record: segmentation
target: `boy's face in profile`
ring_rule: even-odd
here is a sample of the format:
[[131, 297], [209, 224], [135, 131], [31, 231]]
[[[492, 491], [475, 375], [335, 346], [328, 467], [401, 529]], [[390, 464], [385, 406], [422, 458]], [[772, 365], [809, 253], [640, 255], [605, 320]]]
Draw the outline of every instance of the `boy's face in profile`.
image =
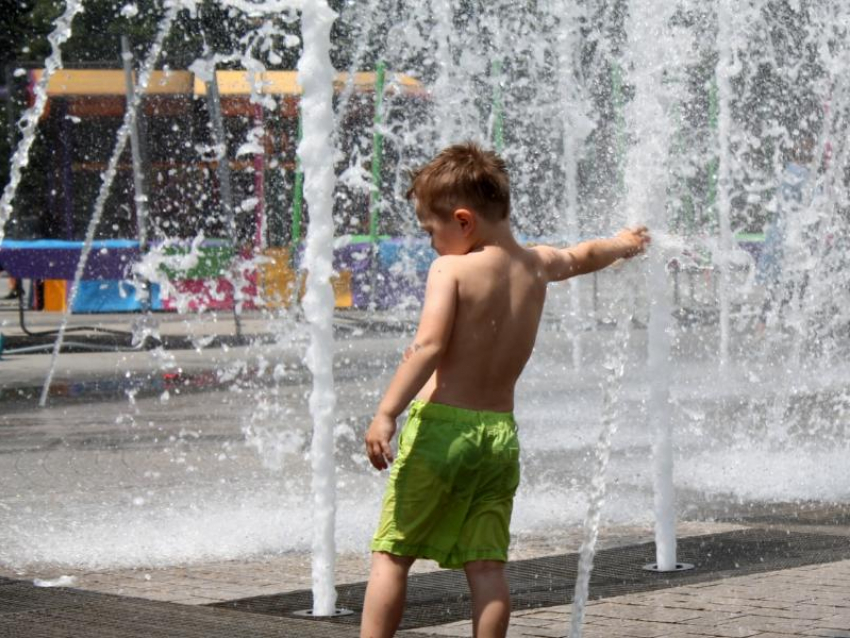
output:
[[431, 247], [440, 255], [463, 255], [470, 251], [470, 242], [461, 220], [457, 218], [457, 213], [447, 220], [426, 210], [417, 201], [416, 206], [416, 213], [421, 228], [431, 237]]

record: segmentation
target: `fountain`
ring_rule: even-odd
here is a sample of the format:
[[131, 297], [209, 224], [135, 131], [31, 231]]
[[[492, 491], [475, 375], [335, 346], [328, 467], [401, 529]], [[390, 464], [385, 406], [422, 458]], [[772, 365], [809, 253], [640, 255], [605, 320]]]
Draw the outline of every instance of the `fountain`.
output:
[[[677, 569], [677, 523], [745, 519], [749, 507], [811, 500], [845, 504], [846, 417], [847, 267], [848, 151], [838, 143], [850, 126], [846, 26], [850, 11], [837, 1], [810, 5], [761, 0], [739, 10], [727, 1], [544, 2], [519, 9], [515, 3], [396, 2], [336, 3], [330, 7], [292, 2], [228, 3], [221, 19], [237, 35], [226, 52], [209, 32], [192, 59], [163, 63], [177, 15], [190, 24], [197, 16], [193, 3], [169, 3], [135, 79], [137, 95], [150, 93], [148, 73], [193, 71], [186, 96], [134, 102], [126, 109], [95, 196], [84, 204], [86, 228], [66, 310], [40, 397], [42, 411], [14, 413], [30, 427], [26, 446], [0, 438], [19, 455], [0, 504], [10, 523], [0, 531], [0, 564], [23, 568], [43, 564], [112, 568], [311, 553], [314, 578], [313, 616], [335, 614], [334, 568], [338, 556], [365, 555], [383, 484], [366, 466], [360, 439], [376, 400], [409, 336], [430, 254], [403, 198], [407, 170], [429, 159], [444, 143], [469, 138], [500, 147], [511, 168], [515, 228], [527, 241], [570, 242], [646, 221], [657, 240], [647, 259], [551, 291], [538, 347], [516, 398], [526, 463], [513, 521], [520, 553], [525, 539], [584, 532], [571, 635], [579, 636], [596, 542], [612, 527], [656, 526], [657, 570]], [[140, 111], [160, 137], [140, 131], [141, 144], [173, 138], [155, 157], [191, 156], [191, 165], [149, 169], [147, 251], [135, 271], [187, 318], [185, 330], [221, 311], [236, 312], [241, 324], [262, 322], [262, 338], [215, 345], [199, 338], [188, 355], [175, 350], [119, 354], [118, 402], [104, 404], [98, 416], [61, 398], [55, 379], [63, 332], [88, 267], [106, 249], [93, 244], [133, 225], [133, 175], [122, 173], [121, 153]], [[56, 185], [61, 156], [38, 148], [35, 125], [81, 132], [92, 122], [61, 108], [49, 81], [60, 65], [58, 36], [11, 164], [29, 178], [40, 169]], [[25, 236], [33, 189], [18, 189], [15, 175], [4, 193], [0, 253]], [[789, 184], [786, 164], [799, 140], [810, 140], [805, 184]], [[790, 210], [773, 269], [766, 269], [764, 229]], [[221, 279], [218, 289], [195, 278], [173, 273], [208, 270]], [[79, 4], [70, 1], [55, 33], [66, 35]], [[44, 455], [57, 459], [58, 480], [38, 473]], [[45, 187], [44, 201], [57, 204], [65, 190]], [[298, 92], [286, 85], [298, 56]], [[223, 254], [226, 268], [208, 265]]]
[[307, 271], [307, 290], [303, 300], [305, 316], [311, 328], [311, 339], [306, 362], [313, 376], [313, 389], [310, 396], [310, 411], [314, 425], [311, 450], [316, 527], [313, 549], [313, 615], [330, 617], [335, 611], [336, 593], [333, 589], [335, 556], [336, 480], [334, 457], [334, 415], [336, 400], [333, 383], [333, 320], [334, 296], [331, 284], [333, 228], [332, 208], [335, 177], [332, 164], [327, 159], [334, 154], [331, 144], [333, 116], [332, 96], [333, 70], [329, 56], [331, 26], [336, 16], [324, 2], [302, 8], [303, 51], [299, 64], [299, 82], [304, 89], [301, 105], [303, 121], [303, 137], [298, 149], [305, 177], [305, 198], [312, 211], [305, 254], [305, 267]]

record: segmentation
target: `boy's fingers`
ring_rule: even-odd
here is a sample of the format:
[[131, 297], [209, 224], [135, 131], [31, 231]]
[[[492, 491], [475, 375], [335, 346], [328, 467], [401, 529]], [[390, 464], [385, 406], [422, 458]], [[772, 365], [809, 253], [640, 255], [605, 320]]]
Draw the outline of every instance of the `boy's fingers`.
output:
[[382, 441], [381, 445], [383, 457], [385, 458], [388, 463], [392, 463], [394, 459], [392, 449], [388, 441]]
[[382, 470], [386, 468], [386, 465], [382, 455], [379, 453], [375, 453], [370, 450], [369, 457], [372, 466], [379, 470]]
[[376, 441], [374, 442], [367, 442], [367, 455], [372, 465], [377, 469], [382, 470], [388, 468], [388, 462], [393, 462], [392, 451], [387, 442]]
[[377, 469], [382, 469], [379, 464], [380, 460], [380, 455], [376, 453], [376, 447], [374, 443], [370, 441], [366, 441], [366, 450], [367, 456], [371, 464]]

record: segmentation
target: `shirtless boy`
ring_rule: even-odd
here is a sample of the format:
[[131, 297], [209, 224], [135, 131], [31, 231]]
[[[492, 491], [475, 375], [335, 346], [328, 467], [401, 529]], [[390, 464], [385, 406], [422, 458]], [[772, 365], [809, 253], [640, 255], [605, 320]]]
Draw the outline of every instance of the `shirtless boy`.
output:
[[[404, 609], [408, 570], [416, 558], [434, 559], [445, 568], [464, 568], [472, 595], [474, 636], [505, 637], [509, 621], [510, 601], [504, 569], [509, 541], [509, 525], [514, 495], [519, 482], [519, 447], [513, 415], [515, 385], [533, 350], [548, 283], [603, 269], [617, 260], [641, 253], [650, 240], [645, 227], [625, 229], [612, 238], [591, 240], [563, 249], [546, 246], [524, 248], [513, 237], [509, 220], [509, 180], [504, 162], [495, 154], [468, 142], [447, 148], [415, 174], [407, 197], [415, 200], [417, 219], [439, 255], [430, 268], [418, 331], [379, 405], [365, 438], [368, 457], [377, 470], [392, 466], [379, 526], [372, 543], [372, 567], [364, 603], [360, 638], [381, 638], [395, 635]], [[396, 418], [410, 405], [408, 420], [400, 436], [398, 458], [394, 461], [390, 442], [396, 430]]]

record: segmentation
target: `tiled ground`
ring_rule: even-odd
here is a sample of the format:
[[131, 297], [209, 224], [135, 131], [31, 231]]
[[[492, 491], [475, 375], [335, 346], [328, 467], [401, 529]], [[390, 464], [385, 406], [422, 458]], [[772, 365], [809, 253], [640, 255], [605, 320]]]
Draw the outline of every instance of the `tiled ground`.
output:
[[[850, 560], [683, 586], [654, 592], [630, 594], [592, 602], [587, 606], [581, 635], [587, 638], [792, 638], [797, 637], [850, 638]], [[303, 555], [285, 555], [257, 561], [236, 561], [168, 569], [148, 570], [144, 569], [73, 573], [66, 570], [3, 574], [20, 578], [55, 578], [63, 574], [77, 577], [73, 587], [134, 597], [196, 605], [310, 587], [310, 559]], [[508, 636], [512, 638], [554, 638], [570, 636], [571, 606], [566, 605], [514, 612]], [[563, 545], [578, 540], [562, 534], [556, 538], [519, 538], [515, 543], [517, 559], [564, 551]], [[369, 557], [362, 555], [341, 556], [337, 566], [337, 582], [355, 582], [366, 578]], [[450, 636], [464, 638], [472, 636], [471, 620], [402, 632], [412, 638], [427, 636]], [[605, 545], [641, 542], [651, 537], [650, 529], [610, 529]], [[683, 535], [725, 531], [733, 525], [683, 524]], [[434, 568], [425, 562], [417, 568], [423, 572]]]
[[[592, 602], [587, 606], [582, 635], [586, 638], [790, 638], [799, 637], [850, 638], [850, 560], [836, 563], [810, 566], [652, 592], [628, 595]], [[569, 636], [572, 607], [561, 606], [515, 612], [507, 635], [512, 638], [556, 638]], [[472, 635], [471, 621], [463, 621], [447, 625], [411, 630], [409, 634], [467, 637]]]

